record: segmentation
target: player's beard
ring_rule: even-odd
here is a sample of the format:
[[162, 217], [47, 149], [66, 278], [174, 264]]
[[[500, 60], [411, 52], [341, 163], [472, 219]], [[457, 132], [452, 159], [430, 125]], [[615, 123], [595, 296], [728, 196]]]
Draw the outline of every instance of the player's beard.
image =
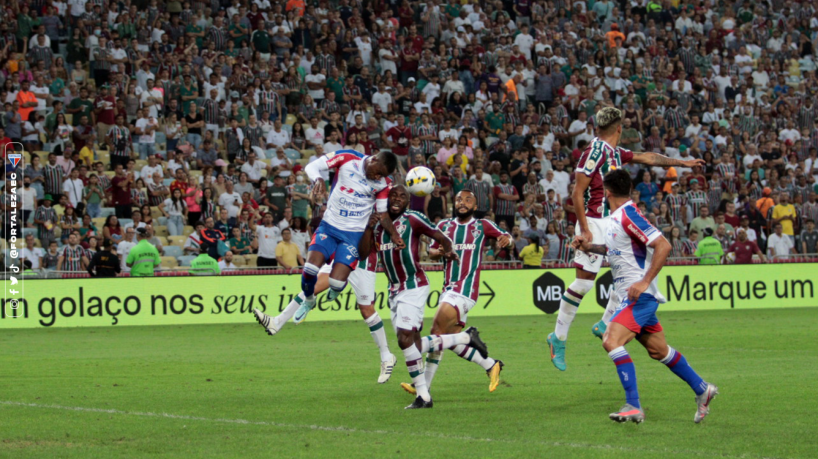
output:
[[459, 209], [456, 209], [456, 214], [457, 218], [465, 221], [466, 220], [470, 219], [473, 215], [475, 211], [475, 209], [470, 209], [466, 211], [463, 211]]

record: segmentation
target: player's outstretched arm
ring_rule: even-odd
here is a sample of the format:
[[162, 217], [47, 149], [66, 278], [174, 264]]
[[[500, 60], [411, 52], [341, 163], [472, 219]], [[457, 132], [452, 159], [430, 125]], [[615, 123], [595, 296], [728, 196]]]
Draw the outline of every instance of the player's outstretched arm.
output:
[[671, 244], [662, 236], [647, 245], [654, 249], [653, 255], [650, 266], [642, 280], [632, 285], [628, 291], [628, 298], [635, 302], [643, 292], [648, 288], [650, 284], [656, 277], [664, 265], [671, 250]]
[[587, 239], [583, 235], [578, 235], [572, 240], [571, 245], [575, 250], [580, 250], [589, 254], [594, 254], [603, 255], [603, 256], [607, 254], [607, 246], [600, 244], [593, 244]]
[[634, 152], [632, 162], [652, 166], [664, 167], [675, 166], [687, 167], [704, 166], [705, 162], [701, 159], [682, 160], [670, 158], [661, 154], [650, 152], [642, 152], [640, 153]]
[[453, 250], [451, 240], [439, 230], [438, 230], [430, 237], [440, 245], [441, 249], [429, 249], [430, 259], [437, 260], [441, 258], [446, 258], [447, 260], [454, 261], [458, 260], [458, 256]]

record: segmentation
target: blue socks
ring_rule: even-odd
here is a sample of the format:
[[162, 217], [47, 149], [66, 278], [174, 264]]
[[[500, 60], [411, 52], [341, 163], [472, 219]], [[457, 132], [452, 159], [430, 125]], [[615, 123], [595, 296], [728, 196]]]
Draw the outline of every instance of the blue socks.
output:
[[626, 394], [626, 402], [636, 408], [641, 408], [639, 398], [635, 368], [633, 362], [626, 349], [621, 346], [609, 352], [609, 356], [616, 366], [619, 377]]
[[681, 353], [668, 346], [669, 351], [667, 356], [660, 361], [664, 364], [675, 374], [680, 378], [689, 384], [689, 385], [697, 395], [701, 395], [707, 389], [707, 383], [695, 372]]
[[306, 263], [304, 268], [302, 272], [302, 284], [301, 284], [305, 297], [309, 298], [313, 296], [317, 279], [319, 269], [320, 268], [310, 263]]

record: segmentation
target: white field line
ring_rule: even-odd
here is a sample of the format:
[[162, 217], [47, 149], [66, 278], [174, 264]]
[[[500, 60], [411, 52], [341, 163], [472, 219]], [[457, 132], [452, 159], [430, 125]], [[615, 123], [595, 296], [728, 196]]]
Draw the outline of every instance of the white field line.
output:
[[[266, 421], [253, 421], [241, 419], [213, 418], [165, 413], [126, 411], [114, 409], [63, 406], [51, 404], [40, 404], [0, 400], [0, 407], [5, 406], [70, 411], [89, 413], [99, 413], [143, 417], [215, 423], [245, 425], [319, 431], [385, 435], [400, 435], [472, 442], [521, 444], [528, 444], [559, 448], [575, 448], [620, 451], [630, 453], [637, 451], [687, 457], [693, 456], [702, 457], [716, 457], [726, 459], [778, 459], [780, 458], [752, 455], [727, 455], [714, 451], [660, 448], [649, 448], [632, 445], [627, 447], [603, 444], [551, 441], [502, 439], [457, 435], [451, 435], [439, 432], [425, 432], [421, 431], [403, 432], [384, 430], [373, 430], [342, 426], [323, 426], [312, 424], [295, 424]], [[612, 424], [612, 428], [618, 427]]]

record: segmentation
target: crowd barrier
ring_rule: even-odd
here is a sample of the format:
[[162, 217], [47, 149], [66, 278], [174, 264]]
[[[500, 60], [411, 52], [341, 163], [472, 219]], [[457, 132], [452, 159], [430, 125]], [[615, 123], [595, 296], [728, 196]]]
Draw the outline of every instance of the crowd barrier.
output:
[[[276, 315], [300, 290], [300, 275], [296, 273], [272, 275], [193, 276], [181, 274], [147, 278], [136, 278], [25, 280], [11, 287], [11, 281], [3, 281], [5, 290], [20, 289], [22, 301], [4, 299], [0, 319], [0, 329], [11, 328], [236, 323], [251, 323], [251, 309], [257, 308]], [[676, 266], [665, 266], [658, 278], [658, 285], [669, 301], [661, 306], [660, 311], [802, 307], [817, 306], [818, 263], [785, 263], [756, 265]], [[505, 265], [508, 269], [483, 270], [480, 280], [480, 296], [469, 317], [515, 315], [554, 314], [558, 309], [562, 293], [575, 278], [575, 270], [565, 268], [524, 270], [512, 265]], [[348, 288], [340, 297], [329, 303], [322, 294], [309, 320], [360, 320], [354, 293]], [[600, 314], [611, 294], [612, 275], [604, 268], [597, 279], [594, 294], [587, 297], [578, 312]], [[438, 305], [443, 275], [439, 270], [428, 273], [431, 287], [426, 303], [426, 317], [432, 317]], [[378, 273], [375, 307], [388, 317], [385, 276]]]

